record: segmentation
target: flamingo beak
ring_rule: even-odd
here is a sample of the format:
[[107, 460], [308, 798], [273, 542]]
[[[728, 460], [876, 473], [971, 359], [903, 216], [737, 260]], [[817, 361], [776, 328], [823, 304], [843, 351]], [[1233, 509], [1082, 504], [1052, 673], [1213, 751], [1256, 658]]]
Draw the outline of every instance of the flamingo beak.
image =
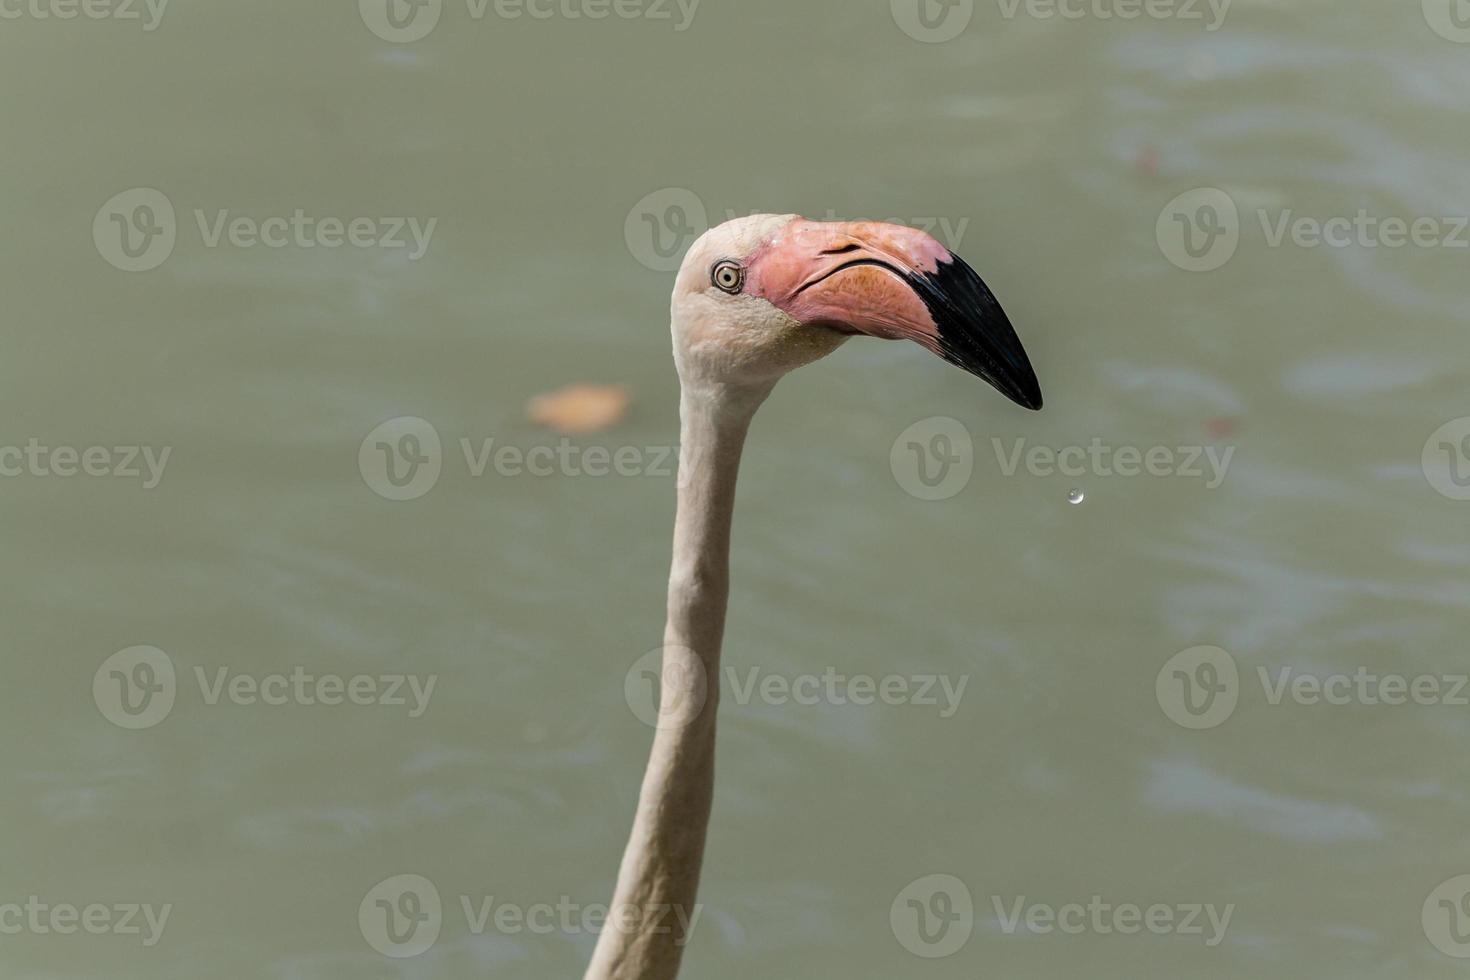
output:
[[988, 382], [1017, 404], [1038, 411], [1043, 403], [1040, 386], [1022, 344], [994, 295], [974, 270], [929, 235], [909, 227], [871, 222], [825, 223], [796, 219], [765, 243], [748, 262], [747, 292], [768, 300], [801, 323], [889, 339], [909, 339]]

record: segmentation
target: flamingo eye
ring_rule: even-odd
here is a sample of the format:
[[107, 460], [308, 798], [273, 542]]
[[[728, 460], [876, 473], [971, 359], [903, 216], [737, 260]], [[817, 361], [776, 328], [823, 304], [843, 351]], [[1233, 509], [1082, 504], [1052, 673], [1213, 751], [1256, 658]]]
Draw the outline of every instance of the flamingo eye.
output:
[[715, 264], [711, 273], [711, 279], [714, 286], [729, 294], [737, 294], [742, 290], [745, 280], [745, 270], [739, 263], [729, 260], [722, 260]]

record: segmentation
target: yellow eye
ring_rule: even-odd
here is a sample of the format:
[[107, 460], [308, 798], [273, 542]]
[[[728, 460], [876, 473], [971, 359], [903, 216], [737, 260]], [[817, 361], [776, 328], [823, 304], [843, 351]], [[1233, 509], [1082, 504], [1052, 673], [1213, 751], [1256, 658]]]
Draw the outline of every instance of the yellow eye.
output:
[[737, 294], [742, 290], [745, 279], [745, 270], [740, 264], [730, 260], [723, 260], [716, 263], [712, 270], [711, 277], [712, 283], [721, 290], [732, 295]]

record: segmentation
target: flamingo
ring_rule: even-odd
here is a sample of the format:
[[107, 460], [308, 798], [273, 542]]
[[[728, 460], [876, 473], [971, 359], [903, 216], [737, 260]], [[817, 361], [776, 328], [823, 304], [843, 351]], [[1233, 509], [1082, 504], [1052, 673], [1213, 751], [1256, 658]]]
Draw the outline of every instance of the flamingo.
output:
[[662, 662], [659, 717], [632, 828], [616, 882], [611, 914], [598, 940], [585, 980], [675, 980], [690, 933], [712, 805], [719, 664], [727, 609], [730, 536], [738, 465], [752, 418], [783, 375], [832, 353], [852, 335], [911, 340], [988, 382], [1024, 408], [1040, 410], [1043, 396], [1025, 351], [993, 294], [972, 268], [923, 231], [875, 222], [813, 222], [794, 215], [756, 215], [727, 222], [705, 233], [690, 247], [675, 281], [670, 310], [674, 358], [680, 382], [681, 455]]

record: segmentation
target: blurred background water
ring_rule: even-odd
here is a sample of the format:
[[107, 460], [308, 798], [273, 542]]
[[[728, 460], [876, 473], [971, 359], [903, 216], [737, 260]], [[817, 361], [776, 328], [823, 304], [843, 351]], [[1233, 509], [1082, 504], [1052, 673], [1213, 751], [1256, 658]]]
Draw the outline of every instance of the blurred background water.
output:
[[[742, 476], [726, 662], [739, 676], [940, 676], [965, 685], [959, 705], [741, 702], [725, 688], [716, 811], [688, 976], [1415, 978], [1462, 976], [1432, 921], [1434, 889], [1470, 869], [1470, 706], [1270, 703], [1257, 674], [1446, 676], [1465, 671], [1470, 504], [1454, 497], [1461, 459], [1430, 435], [1467, 410], [1463, 370], [1467, 250], [1453, 246], [1455, 216], [1467, 215], [1470, 55], [1449, 5], [1236, 0], [1220, 21], [1204, 3], [1127, 21], [1105, 0], [1056, 16], [994, 0], [918, 9], [899, 0], [725, 0], [626, 7], [649, 16], [510, 16], [448, 0], [428, 36], [403, 41], [373, 4], [193, 1], [125, 17], [58, 19], [30, 0], [1, 19], [4, 328], [2, 445], [169, 449], [159, 481], [12, 470], [0, 481], [5, 683], [0, 686], [0, 902], [172, 904], [163, 936], [0, 934], [0, 972], [14, 978], [535, 978], [578, 975], [596, 938], [585, 929], [473, 928], [460, 905], [588, 907], [608, 900], [651, 734], [624, 698], [627, 669], [660, 640], [674, 481], [652, 458], [678, 438], [665, 264], [705, 222], [758, 211], [924, 224], [983, 273], [1018, 327], [1048, 398], [1036, 416], [914, 347], [860, 340], [785, 381], [757, 419]], [[526, 400], [571, 381], [625, 385], [634, 401], [620, 425], [566, 445], [637, 449], [639, 476], [473, 474], [461, 446], [559, 447], [560, 436], [525, 420]], [[1235, 906], [1223, 937], [1008, 932], [998, 907], [1087, 901]], [[434, 675], [428, 706], [210, 703], [196, 677]], [[1052, 474], [1000, 465], [1016, 444], [1233, 449], [1224, 478]], [[218, 218], [292, 216], [435, 221], [427, 248], [210, 245]], [[385, 957], [365, 940], [358, 907], [378, 882], [405, 873], [432, 880], [445, 906], [438, 942], [415, 958]], [[385, 500], [358, 462], [367, 434], [403, 415], [426, 419], [442, 441], [438, 482], [416, 500]], [[106, 658], [139, 644], [159, 648], [177, 674], [173, 710], [136, 732], [113, 724], [92, 684]], [[1155, 680], [1174, 655], [1221, 646], [1240, 669], [1233, 715], [1211, 728], [1177, 725]], [[943, 501], [917, 500], [893, 450], [901, 432], [952, 417], [973, 440], [972, 476]], [[1439, 247], [1271, 245], [1282, 215], [1325, 219], [1441, 218]], [[903, 925], [905, 890], [937, 873], [962, 881], [974, 904], [973, 934], [952, 955], [931, 958]], [[106, 236], [116, 214], [139, 237], [169, 218], [139, 187], [166, 198], [174, 239], [131, 260]], [[1235, 253], [1199, 273], [1168, 229], [1204, 234], [1218, 218]]]

